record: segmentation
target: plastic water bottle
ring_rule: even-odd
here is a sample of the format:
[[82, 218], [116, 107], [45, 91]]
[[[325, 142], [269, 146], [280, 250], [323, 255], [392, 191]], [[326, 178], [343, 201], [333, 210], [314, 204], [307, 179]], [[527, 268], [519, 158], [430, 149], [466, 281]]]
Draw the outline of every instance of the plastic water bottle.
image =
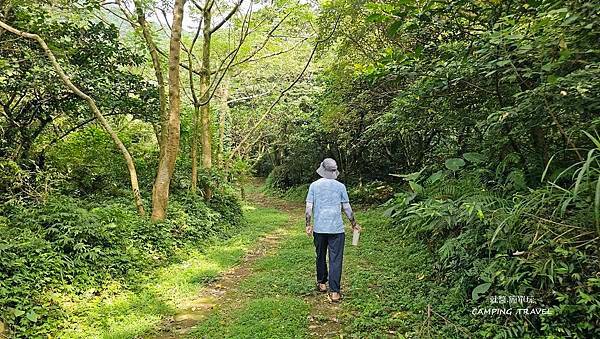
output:
[[360, 231], [356, 229], [353, 232], [352, 244], [353, 246], [357, 246], [358, 244], [360, 233]]

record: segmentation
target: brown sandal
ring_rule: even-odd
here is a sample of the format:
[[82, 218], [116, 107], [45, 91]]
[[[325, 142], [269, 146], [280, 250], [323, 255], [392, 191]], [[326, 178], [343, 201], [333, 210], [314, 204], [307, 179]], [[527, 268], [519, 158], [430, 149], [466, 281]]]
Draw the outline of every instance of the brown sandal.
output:
[[328, 298], [331, 303], [339, 303], [341, 301], [342, 297], [341, 293], [337, 292], [339, 296], [337, 299], [333, 299], [332, 296], [333, 293], [336, 293], [334, 292], [330, 293], [328, 293]]
[[321, 285], [325, 285], [325, 284], [317, 283], [316, 286], [317, 291], [322, 293], [327, 292], [327, 287], [325, 286], [325, 288], [321, 288]]

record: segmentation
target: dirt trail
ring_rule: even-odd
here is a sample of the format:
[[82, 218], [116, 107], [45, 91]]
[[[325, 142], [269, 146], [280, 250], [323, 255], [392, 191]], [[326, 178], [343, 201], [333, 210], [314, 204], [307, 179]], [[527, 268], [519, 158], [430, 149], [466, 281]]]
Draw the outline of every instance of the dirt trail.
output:
[[[174, 316], [167, 319], [162, 325], [158, 333], [147, 337], [159, 339], [182, 338], [192, 331], [197, 324], [209, 314], [216, 306], [229, 303], [239, 283], [252, 274], [252, 267], [255, 261], [261, 258], [275, 253], [280, 244], [285, 240], [286, 229], [297, 226], [304, 217], [304, 205], [266, 196], [257, 190], [252, 190], [247, 197], [250, 203], [261, 207], [274, 208], [286, 213], [290, 218], [289, 222], [283, 227], [275, 230], [262, 237], [244, 257], [241, 263], [222, 274], [218, 279], [208, 284], [193, 301], [183, 306]], [[315, 291], [304, 296], [304, 301], [311, 306], [311, 311], [308, 317], [308, 331], [311, 336], [321, 338], [335, 338], [340, 337], [341, 325], [339, 319], [341, 313], [340, 304], [333, 304], [329, 302], [326, 293], [319, 293]]]

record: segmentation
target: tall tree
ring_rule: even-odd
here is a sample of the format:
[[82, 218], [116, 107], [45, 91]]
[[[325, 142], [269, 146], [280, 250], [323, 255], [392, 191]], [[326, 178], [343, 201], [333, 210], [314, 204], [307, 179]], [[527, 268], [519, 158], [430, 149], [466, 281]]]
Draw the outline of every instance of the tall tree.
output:
[[[163, 71], [163, 65], [160, 58], [158, 47], [152, 35], [151, 27], [146, 19], [146, 14], [144, 5], [141, 0], [133, 0], [134, 9], [132, 13], [120, 0], [116, 0], [116, 3], [119, 7], [124, 17], [134, 29], [140, 29], [142, 36], [151, 59], [153, 68], [158, 86], [160, 104], [159, 108], [160, 124], [160, 128], [154, 125], [155, 133], [159, 141], [160, 153], [160, 159], [164, 154], [164, 150], [161, 146], [167, 143], [164, 139], [168, 137], [168, 113], [167, 108], [168, 102], [167, 98], [166, 87]], [[110, 11], [110, 2], [105, 7]]]
[[224, 157], [225, 141], [225, 130], [227, 117], [230, 111], [228, 102], [229, 98], [229, 83], [228, 79], [224, 79], [222, 83], [219, 97], [220, 101], [219, 124], [219, 139], [217, 155], [217, 160], [219, 168], [225, 169]]
[[37, 41], [46, 54], [52, 65], [64, 84], [78, 96], [86, 101], [96, 118], [109, 135], [125, 159], [130, 176], [131, 185], [134, 197], [134, 201], [139, 214], [143, 216], [145, 212], [139, 188], [137, 173], [133, 159], [131, 155], [116, 133], [112, 128], [98, 107], [94, 99], [82, 91], [72, 83], [70, 79], [58, 62], [55, 56], [46, 43], [39, 35], [21, 31], [1, 21], [0, 22], [0, 27], [12, 33], [25, 38]]
[[173, 11], [173, 16], [170, 41], [170, 46], [168, 62], [169, 72], [169, 107], [167, 128], [166, 133], [166, 137], [160, 138], [162, 153], [160, 158], [152, 195], [152, 220], [157, 221], [165, 219], [169, 196], [170, 182], [179, 150], [180, 132], [180, 107], [181, 103], [180, 88], [180, 72], [179, 68], [180, 62], [182, 27], [185, 3], [185, 0], [175, 0]]
[[[212, 69], [211, 68], [211, 45], [213, 34], [219, 30], [223, 25], [229, 21], [238, 10], [244, 0], [240, 0], [235, 3], [230, 11], [217, 23], [213, 26], [212, 20], [216, 5], [216, 0], [207, 0], [203, 6], [195, 3], [197, 8], [201, 11], [202, 19], [202, 52], [200, 78], [200, 104], [194, 92], [193, 95], [195, 108], [193, 120], [191, 154], [192, 167], [191, 180], [191, 189], [194, 193], [197, 189], [198, 175], [197, 143], [200, 141], [202, 152], [202, 168], [209, 173], [212, 169], [212, 140], [211, 123], [210, 102], [214, 93], [210, 92], [212, 87], [211, 80]], [[209, 185], [204, 186], [204, 196], [208, 201], [211, 197], [212, 193]], [[243, 42], [242, 38], [236, 50], [238, 50]], [[241, 35], [244, 36], [243, 25]], [[193, 83], [193, 78], [189, 80]], [[192, 72], [191, 66], [189, 71]]]

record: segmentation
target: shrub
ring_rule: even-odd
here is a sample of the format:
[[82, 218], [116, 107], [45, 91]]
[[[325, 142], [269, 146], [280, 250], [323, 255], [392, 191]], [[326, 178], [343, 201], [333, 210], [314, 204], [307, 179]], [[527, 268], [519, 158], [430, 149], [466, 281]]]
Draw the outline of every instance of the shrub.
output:
[[373, 181], [366, 184], [360, 184], [351, 188], [348, 193], [351, 202], [371, 205], [376, 204], [380, 204], [385, 202], [392, 198], [394, 190], [393, 187], [386, 183], [379, 181]]
[[57, 326], [55, 322], [63, 316], [63, 312], [52, 298], [53, 293], [81, 293], [101, 288], [107, 281], [117, 280], [127, 284], [135, 284], [138, 274], [178, 259], [178, 249], [201, 246], [214, 237], [226, 237], [236, 227], [241, 226], [241, 208], [235, 197], [222, 191], [215, 194], [215, 201], [207, 205], [198, 195], [184, 194], [173, 194], [170, 202], [168, 219], [157, 224], [136, 214], [128, 198], [117, 199], [98, 196], [86, 200], [60, 195], [50, 196], [46, 202], [29, 202], [13, 201], [2, 205], [0, 223], [0, 321], [4, 322], [15, 337], [35, 337], [44, 336]]
[[266, 179], [266, 186], [271, 189], [276, 190], [284, 190], [294, 185], [285, 167], [283, 166], [275, 166]]
[[[407, 190], [396, 194], [385, 214], [392, 216], [405, 237], [424, 244], [434, 259], [434, 279], [451, 291], [459, 291], [464, 297], [464, 306], [446, 315], [454, 321], [470, 327], [470, 331], [485, 337], [520, 337], [533, 336], [590, 338], [600, 336], [600, 287], [597, 269], [600, 265], [596, 195], [600, 196], [599, 165], [594, 155], [597, 151], [590, 151], [587, 158], [573, 166], [570, 178], [565, 179], [558, 175], [555, 181], [524, 193], [517, 185], [505, 184], [511, 180], [488, 180], [492, 174], [476, 167], [464, 168], [454, 166], [457, 162], [447, 165], [448, 169], [437, 172], [424, 179], [421, 172], [399, 176], [408, 181]], [[533, 307], [550, 309], [551, 314], [534, 317], [525, 315], [512, 315], [507, 318], [495, 317], [473, 320], [470, 316], [468, 306], [480, 303], [479, 298], [487, 296], [530, 296], [535, 300]]]

